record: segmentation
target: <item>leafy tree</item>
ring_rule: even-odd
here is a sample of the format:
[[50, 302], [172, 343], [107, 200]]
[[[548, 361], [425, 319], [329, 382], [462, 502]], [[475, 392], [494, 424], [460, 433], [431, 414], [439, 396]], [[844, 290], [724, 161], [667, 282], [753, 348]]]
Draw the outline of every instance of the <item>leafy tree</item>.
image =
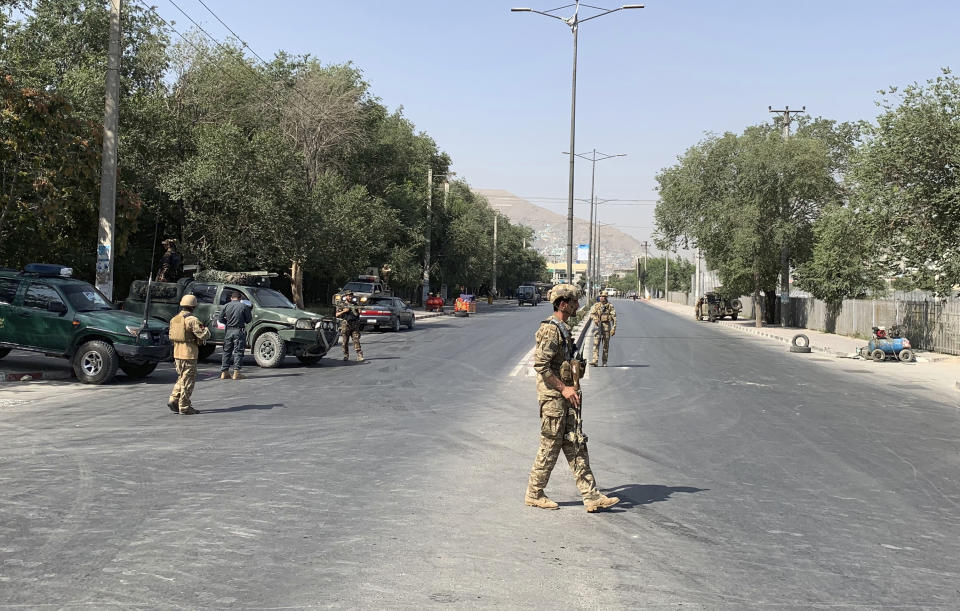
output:
[[956, 175], [960, 160], [960, 80], [945, 68], [941, 75], [922, 84], [915, 83], [902, 89], [890, 88], [879, 104], [883, 111], [861, 152], [855, 159], [852, 172], [857, 188], [851, 202], [859, 218], [875, 227], [877, 239], [873, 244], [875, 256], [886, 262], [888, 273], [916, 279], [915, 286], [927, 284], [940, 293], [948, 293], [954, 285], [960, 284], [960, 178]]

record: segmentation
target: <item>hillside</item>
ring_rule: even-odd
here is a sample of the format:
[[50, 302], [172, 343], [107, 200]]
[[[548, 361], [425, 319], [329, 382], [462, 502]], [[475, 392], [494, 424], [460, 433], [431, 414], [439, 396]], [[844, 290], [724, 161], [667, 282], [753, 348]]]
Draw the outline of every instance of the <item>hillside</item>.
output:
[[[536, 239], [532, 246], [550, 261], [565, 261], [567, 238], [567, 219], [565, 215], [561, 215], [516, 196], [506, 190], [488, 189], [474, 189], [475, 192], [487, 198], [491, 205], [495, 207], [512, 222], [528, 226], [534, 230]], [[636, 239], [612, 226], [601, 227], [600, 247], [601, 259], [600, 267], [601, 273], [609, 273], [615, 270], [635, 267], [636, 259], [643, 256], [643, 245]], [[579, 244], [589, 243], [589, 220], [574, 218], [574, 249]]]

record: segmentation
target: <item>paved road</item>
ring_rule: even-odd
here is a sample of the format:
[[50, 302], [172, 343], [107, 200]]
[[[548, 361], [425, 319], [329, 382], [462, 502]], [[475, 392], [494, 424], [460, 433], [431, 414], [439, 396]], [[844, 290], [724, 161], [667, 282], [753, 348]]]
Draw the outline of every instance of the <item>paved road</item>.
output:
[[547, 491], [562, 509], [552, 513], [523, 506], [523, 491], [537, 443], [537, 399], [527, 360], [533, 329], [549, 308], [503, 308], [466, 319], [447, 317], [424, 321], [412, 332], [365, 334], [366, 364], [325, 359], [318, 367], [249, 368], [250, 380], [214, 380], [216, 365], [207, 364], [195, 397], [200, 416], [175, 417], [163, 405], [174, 375], [166, 366], [147, 381], [96, 388], [50, 384], [0, 390], [0, 607], [123, 608], [412, 608], [450, 606], [461, 608], [911, 608], [960, 608], [960, 483], [960, 417], [946, 396], [884, 380], [861, 365], [786, 353], [782, 345], [673, 315], [640, 303], [616, 301], [620, 320], [607, 368], [592, 369], [584, 383], [592, 462], [601, 487], [625, 499], [607, 514], [584, 513], [567, 467], [559, 464]]

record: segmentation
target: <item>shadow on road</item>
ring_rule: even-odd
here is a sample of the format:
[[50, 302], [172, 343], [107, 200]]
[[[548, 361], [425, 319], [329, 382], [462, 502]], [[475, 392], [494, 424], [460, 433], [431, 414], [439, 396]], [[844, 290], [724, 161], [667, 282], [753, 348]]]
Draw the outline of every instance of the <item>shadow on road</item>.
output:
[[275, 403], [273, 404], [254, 404], [235, 406], [225, 408], [207, 409], [200, 410], [200, 414], [217, 413], [232, 412], [250, 410], [269, 410], [278, 407], [285, 407], [285, 404], [279, 403]]
[[616, 487], [606, 490], [605, 495], [618, 497], [622, 500], [615, 508], [622, 509], [627, 509], [638, 506], [669, 500], [674, 493], [696, 493], [710, 490], [686, 486], [674, 487], [659, 485], [630, 484]]

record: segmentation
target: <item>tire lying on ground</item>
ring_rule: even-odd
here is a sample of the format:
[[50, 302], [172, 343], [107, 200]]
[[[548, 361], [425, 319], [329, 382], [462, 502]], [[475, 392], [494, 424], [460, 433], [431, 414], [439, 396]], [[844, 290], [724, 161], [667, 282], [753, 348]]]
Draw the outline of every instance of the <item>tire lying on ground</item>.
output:
[[801, 346], [791, 345], [788, 350], [793, 353], [810, 353], [812, 349], [808, 346]]
[[791, 341], [791, 346], [805, 347], [809, 347], [810, 343], [809, 338], [805, 334], [799, 333], [794, 336]]

